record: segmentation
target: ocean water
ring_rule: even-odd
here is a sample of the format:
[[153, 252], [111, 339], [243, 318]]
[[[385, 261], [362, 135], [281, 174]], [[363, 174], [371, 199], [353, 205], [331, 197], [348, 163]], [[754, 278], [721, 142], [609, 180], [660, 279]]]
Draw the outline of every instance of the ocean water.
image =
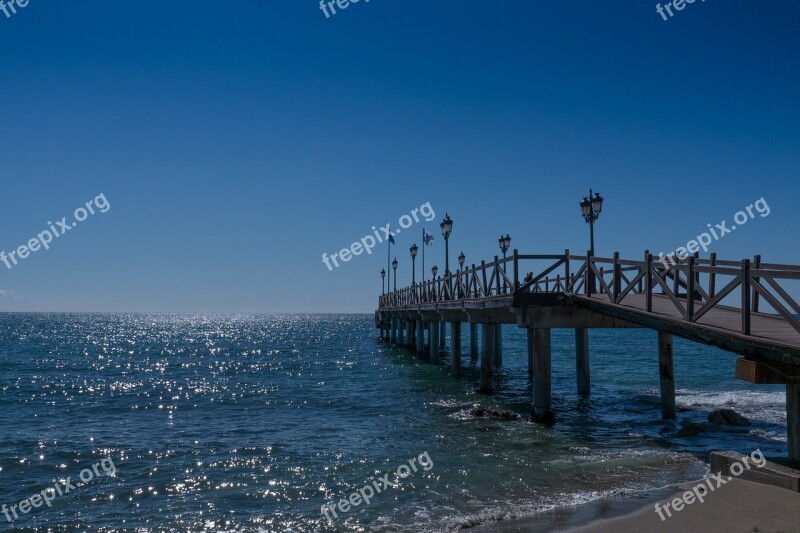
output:
[[[1, 314], [0, 331], [0, 504], [10, 507], [56, 484], [75, 483], [84, 470], [104, 459], [113, 463], [113, 472], [100, 469], [92, 479], [33, 508], [10, 522], [0, 513], [0, 530], [19, 531], [410, 531], [451, 531], [471, 524], [584, 502], [617, 492], [647, 489], [702, 476], [710, 449], [733, 449], [747, 454], [758, 448], [767, 455], [786, 455], [785, 393], [782, 387], [756, 386], [734, 380], [734, 354], [675, 339], [675, 365], [680, 420], [704, 420], [710, 409], [730, 406], [753, 420], [753, 425], [685, 439], [673, 437], [677, 424], [660, 420], [656, 334], [647, 330], [591, 330], [592, 396], [581, 400], [575, 395], [574, 337], [570, 329], [553, 332], [553, 394], [558, 423], [551, 429], [529, 423], [531, 386], [527, 376], [524, 331], [504, 326], [504, 366], [495, 375], [495, 396], [476, 395], [477, 362], [463, 357], [464, 375], [460, 380], [449, 375], [447, 357], [440, 367], [419, 361], [406, 351], [379, 342], [372, 315], [157, 315], [135, 314]], [[370, 500], [327, 520], [320, 506], [346, 498], [366, 485], [382, 488]], [[477, 404], [518, 412], [523, 418], [510, 421], [474, 418], [469, 411]], [[406, 464], [409, 475], [386, 489], [378, 480]]]

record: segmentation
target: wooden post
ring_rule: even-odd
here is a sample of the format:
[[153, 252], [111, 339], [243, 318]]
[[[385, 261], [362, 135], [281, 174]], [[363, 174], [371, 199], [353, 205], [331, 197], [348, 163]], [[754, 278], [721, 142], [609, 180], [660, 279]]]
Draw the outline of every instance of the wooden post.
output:
[[439, 336], [440, 330], [439, 321], [430, 321], [430, 351], [431, 357], [430, 359], [432, 363], [439, 363]]
[[[752, 289], [752, 312], [758, 313], [759, 308], [759, 304], [760, 294], [756, 290], [754, 286]], [[761, 255], [755, 255], [753, 264], [753, 268], [757, 269], [761, 269]], [[760, 281], [760, 278], [757, 277], [753, 278], [756, 282]]]
[[579, 395], [589, 396], [590, 392], [590, 364], [589, 347], [588, 328], [575, 328], [576, 348], [577, 391]]
[[392, 319], [391, 317], [391, 337], [390, 339], [392, 343], [396, 343], [397, 339], [397, 321], [398, 319], [393, 317]]
[[413, 338], [413, 327], [414, 323], [413, 320], [407, 319], [405, 320], [406, 326], [405, 346], [413, 350], [414, 345]]
[[451, 322], [451, 365], [453, 370], [453, 374], [457, 377], [461, 377], [461, 322]]
[[424, 347], [424, 324], [422, 318], [418, 318], [416, 322], [416, 341], [417, 355], [422, 358], [425, 358]]
[[676, 419], [675, 396], [675, 388], [673, 358], [673, 340], [672, 335], [659, 331], [658, 336], [659, 363], [662, 419]]
[[646, 253], [646, 269], [647, 269], [645, 277], [646, 287], [645, 286], [646, 294], [646, 308], [647, 312], [652, 312], [653, 302], [653, 282], [654, 282], [652, 270], [653, 257], [651, 253]]
[[528, 375], [533, 377], [534, 373], [534, 333], [532, 328], [528, 327], [526, 328], [527, 338], [527, 346], [528, 368]]
[[[642, 295], [643, 289], [643, 279], [640, 279], [638, 283], [638, 293]], [[644, 258], [645, 263], [647, 261], [647, 257], [651, 251], [645, 249]]]
[[478, 325], [476, 324], [470, 323], [470, 355], [471, 359], [477, 359], [478, 355]]
[[594, 278], [593, 273], [591, 269], [592, 261], [592, 254], [591, 250], [587, 251], [586, 259], [585, 282], [585, 295], [591, 297], [593, 293]]
[[750, 316], [751, 312], [751, 303], [750, 298], [751, 294], [750, 289], [750, 259], [746, 259], [742, 261], [741, 282], [742, 304], [742, 334], [747, 335], [751, 334]]
[[495, 343], [495, 324], [482, 324], [482, 344], [481, 359], [479, 393], [491, 394], [493, 391], [492, 379], [493, 371], [493, 362]]
[[518, 249], [513, 249], [513, 281], [514, 285], [513, 290], [515, 292], [519, 290], [520, 283], [519, 282], [519, 266]]
[[790, 459], [800, 460], [800, 382], [793, 384], [787, 384], [787, 419], [788, 453]]
[[446, 347], [446, 322], [442, 321], [441, 323], [440, 321], [440, 330], [439, 345], [440, 351], [444, 351]]
[[551, 330], [548, 328], [534, 328], [534, 418], [545, 421], [552, 416], [551, 408], [552, 406], [551, 383]]
[[486, 265], [485, 260], [482, 260], [481, 263], [482, 274], [483, 290], [483, 294], [479, 296], [488, 296], [490, 291], [487, 285]]
[[398, 340], [397, 344], [400, 346], [404, 346], [405, 342], [405, 337], [406, 323], [405, 319], [400, 318], [402, 319], [398, 319]]
[[619, 260], [619, 252], [614, 252], [613, 257], [614, 262], [613, 265], [613, 289], [612, 287], [613, 302], [616, 303], [619, 301], [619, 297], [621, 293], [621, 266]]
[[689, 322], [693, 322], [694, 318], [696, 279], [694, 270], [696, 258], [690, 256], [687, 260], [687, 294], [686, 298], [687, 302], [686, 313], [686, 320]]
[[570, 273], [569, 254], [569, 249], [565, 249], [564, 258], [565, 256], [565, 283], [568, 284], [565, 288], [566, 293], [569, 286], [571, 279]]
[[501, 267], [499, 263], [499, 258], [496, 254], [494, 257], [495, 278], [495, 282], [496, 290], [495, 294], [499, 296], [501, 293], [501, 283], [500, 281], [501, 275], [499, 271]]

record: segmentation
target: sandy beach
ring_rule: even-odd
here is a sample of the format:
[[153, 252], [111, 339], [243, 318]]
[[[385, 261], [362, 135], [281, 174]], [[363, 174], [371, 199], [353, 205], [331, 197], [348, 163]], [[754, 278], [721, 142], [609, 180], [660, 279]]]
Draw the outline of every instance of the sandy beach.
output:
[[707, 495], [702, 503], [696, 501], [662, 520], [656, 512], [654, 507], [657, 502], [662, 506], [698, 485], [701, 481], [677, 485], [645, 493], [624, 495], [599, 500], [580, 506], [549, 511], [529, 518], [503, 521], [477, 527], [472, 531], [486, 533], [536, 532], [549, 531], [584, 533], [666, 533], [676, 532], [731, 533], [800, 533], [800, 493], [773, 486], [737, 479], [733, 479]]

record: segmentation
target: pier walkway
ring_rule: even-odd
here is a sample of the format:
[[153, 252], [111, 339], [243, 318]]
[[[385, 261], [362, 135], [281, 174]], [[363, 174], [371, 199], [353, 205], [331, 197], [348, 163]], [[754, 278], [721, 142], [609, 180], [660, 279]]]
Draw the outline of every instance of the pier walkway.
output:
[[[451, 359], [456, 375], [460, 375], [461, 325], [466, 322], [470, 328], [470, 355], [481, 355], [480, 391], [492, 393], [492, 368], [502, 365], [502, 344], [500, 324], [515, 324], [528, 330], [528, 368], [534, 384], [534, 418], [546, 422], [552, 421], [551, 400], [550, 331], [554, 328], [575, 328], [578, 394], [590, 394], [590, 370], [588, 328], [649, 328], [658, 332], [662, 417], [675, 418], [675, 388], [672, 355], [673, 335], [742, 355], [736, 362], [736, 376], [751, 383], [786, 385], [789, 456], [800, 460], [800, 307], [790, 295], [791, 284], [800, 279], [800, 266], [761, 262], [760, 256], [738, 261], [719, 261], [713, 253], [708, 260], [693, 256], [679, 262], [659, 261], [646, 251], [641, 260], [622, 260], [617, 253], [611, 258], [572, 255], [569, 251], [555, 255], [522, 255], [515, 249], [511, 257], [495, 260], [381, 295], [375, 318], [381, 337], [416, 351], [421, 357], [437, 362], [445, 345], [446, 323], [451, 323]], [[478, 326], [482, 328], [480, 351], [478, 347]], [[537, 274], [521, 281], [524, 272]]]

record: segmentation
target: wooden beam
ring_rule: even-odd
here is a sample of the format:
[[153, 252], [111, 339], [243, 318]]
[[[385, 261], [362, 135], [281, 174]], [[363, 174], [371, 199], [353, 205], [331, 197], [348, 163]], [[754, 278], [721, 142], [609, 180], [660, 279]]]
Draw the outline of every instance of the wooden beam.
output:
[[791, 367], [777, 363], [765, 363], [751, 359], [739, 358], [736, 362], [736, 378], [755, 384], [800, 384], [800, 370], [795, 367]]

